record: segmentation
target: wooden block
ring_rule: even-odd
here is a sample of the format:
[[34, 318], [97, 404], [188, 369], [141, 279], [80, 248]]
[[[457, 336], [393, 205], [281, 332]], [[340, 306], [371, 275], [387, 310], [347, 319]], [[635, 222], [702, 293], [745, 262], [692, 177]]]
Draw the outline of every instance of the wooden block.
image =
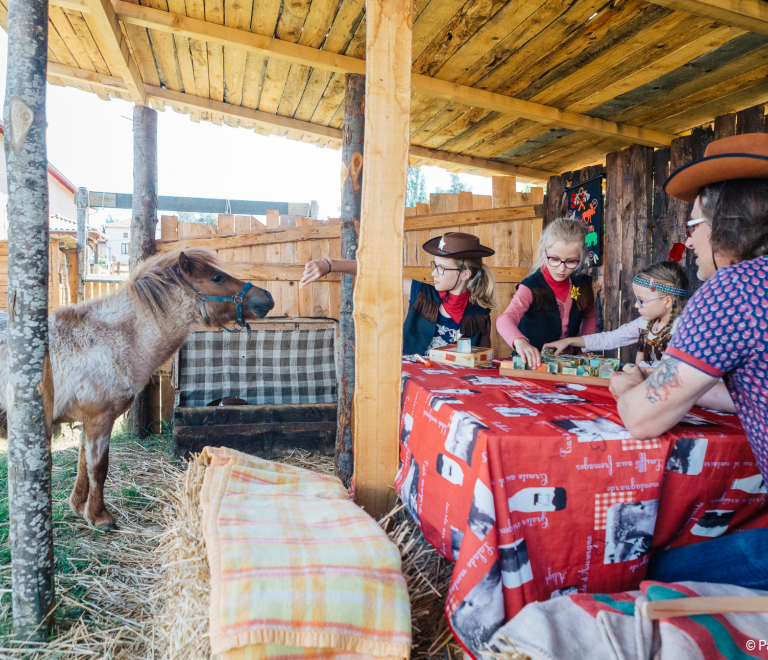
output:
[[[298, 294], [298, 316], [314, 316], [313, 303], [313, 294], [316, 287], [320, 287], [318, 282], [299, 289]], [[312, 245], [305, 241], [297, 244], [296, 245], [297, 264], [304, 265], [312, 260]], [[300, 217], [296, 219], [297, 227], [303, 227], [310, 226], [311, 222], [310, 218]]]
[[[291, 317], [295, 317], [299, 316], [298, 305], [298, 280], [285, 283], [281, 283], [283, 308], [284, 313]], [[297, 264], [297, 257], [296, 242], [293, 243], [282, 243], [280, 246], [280, 262], [285, 263]], [[296, 216], [280, 215], [279, 220], [281, 228], [295, 227], [297, 221]]]
[[594, 385], [602, 387], [609, 387], [610, 383], [610, 379], [590, 376], [583, 376], [564, 374], [556, 374], [544, 372], [514, 369], [510, 367], [506, 368], [502, 365], [499, 370], [500, 375], [514, 378], [525, 379], [541, 380], [581, 384], [586, 385]]

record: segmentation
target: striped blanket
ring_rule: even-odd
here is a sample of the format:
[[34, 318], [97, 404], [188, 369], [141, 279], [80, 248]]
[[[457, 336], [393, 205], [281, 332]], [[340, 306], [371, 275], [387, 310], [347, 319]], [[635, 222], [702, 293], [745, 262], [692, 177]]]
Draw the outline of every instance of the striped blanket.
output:
[[411, 642], [410, 605], [398, 550], [377, 523], [352, 502], [339, 479], [287, 465], [270, 462], [225, 448], [206, 448], [198, 459], [207, 467], [200, 497], [211, 578], [210, 635], [213, 654], [222, 654], [222, 660], [256, 660], [280, 658], [284, 660], [356, 660], [364, 658], [409, 659]]

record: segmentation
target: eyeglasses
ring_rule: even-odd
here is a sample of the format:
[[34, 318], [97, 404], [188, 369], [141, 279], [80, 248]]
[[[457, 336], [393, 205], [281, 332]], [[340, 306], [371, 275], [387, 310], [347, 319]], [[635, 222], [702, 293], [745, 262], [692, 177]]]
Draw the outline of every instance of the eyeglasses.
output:
[[696, 226], [701, 223], [707, 221], [707, 219], [703, 217], [699, 218], [693, 219], [686, 223], [686, 231], [688, 238], [691, 238]]
[[644, 300], [640, 299], [635, 295], [634, 297], [637, 304], [638, 308], [642, 308], [646, 303], [664, 298], [666, 298], [668, 294], [666, 295], [658, 296], [656, 297]]
[[562, 260], [556, 256], [550, 257], [545, 249], [545, 255], [547, 258], [549, 265], [555, 268], [559, 267], [561, 264], [570, 270], [577, 268], [580, 263], [580, 259], [570, 259]]
[[460, 271], [465, 268], [447, 268], [441, 265], [436, 264], [433, 260], [430, 263], [432, 271], [436, 271], [439, 275], [443, 275], [447, 271]]

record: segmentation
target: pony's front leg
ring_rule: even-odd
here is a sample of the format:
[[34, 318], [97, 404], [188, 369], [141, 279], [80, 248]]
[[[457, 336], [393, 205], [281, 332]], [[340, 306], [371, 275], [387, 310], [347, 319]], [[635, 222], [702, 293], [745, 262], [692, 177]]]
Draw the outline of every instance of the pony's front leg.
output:
[[84, 425], [82, 425], [80, 431], [80, 445], [77, 475], [75, 484], [69, 500], [70, 506], [73, 512], [78, 515], [85, 518], [84, 509], [87, 503], [89, 492], [89, 482], [86, 457], [86, 437]]
[[103, 491], [109, 464], [109, 444], [114, 418], [111, 414], [102, 415], [87, 419], [84, 423], [85, 433], [85, 460], [89, 489], [86, 503], [81, 514], [86, 521], [100, 530], [107, 531], [113, 530], [117, 527], [115, 517], [105, 508]]

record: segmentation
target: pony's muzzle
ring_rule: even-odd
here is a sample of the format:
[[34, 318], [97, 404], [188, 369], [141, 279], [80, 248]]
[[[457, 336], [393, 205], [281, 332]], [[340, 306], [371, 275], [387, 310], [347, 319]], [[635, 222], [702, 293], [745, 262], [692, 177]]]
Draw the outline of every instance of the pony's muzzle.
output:
[[260, 318], [265, 316], [274, 308], [275, 304], [273, 299], [269, 291], [254, 286], [246, 295], [244, 305], [255, 317]]

